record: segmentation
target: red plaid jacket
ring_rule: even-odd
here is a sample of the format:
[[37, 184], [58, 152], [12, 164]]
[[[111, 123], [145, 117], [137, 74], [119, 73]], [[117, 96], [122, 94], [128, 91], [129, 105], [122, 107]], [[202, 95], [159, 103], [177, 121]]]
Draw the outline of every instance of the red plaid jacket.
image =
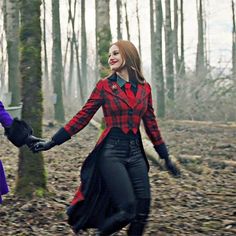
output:
[[72, 136], [78, 132], [86, 126], [99, 108], [102, 106], [105, 122], [106, 127], [98, 140], [97, 145], [100, 144], [109, 132], [112, 127], [117, 127], [121, 128], [123, 132], [127, 133], [129, 130], [133, 130], [134, 133], [137, 133], [142, 119], [147, 134], [154, 145], [158, 145], [163, 143], [154, 112], [152, 102], [151, 89], [150, 85], [146, 82], [143, 84], [138, 84], [138, 87], [136, 95], [136, 101], [134, 104], [130, 104], [126, 94], [120, 87], [116, 82], [116, 74], [108, 78], [101, 79], [97, 84], [86, 103], [83, 107], [64, 127], [67, 132]]

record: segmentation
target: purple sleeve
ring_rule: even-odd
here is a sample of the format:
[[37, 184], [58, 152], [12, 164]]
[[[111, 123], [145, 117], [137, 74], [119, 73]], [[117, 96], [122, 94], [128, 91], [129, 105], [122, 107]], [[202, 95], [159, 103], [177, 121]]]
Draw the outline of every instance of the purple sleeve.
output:
[[0, 122], [4, 128], [10, 126], [12, 124], [13, 120], [13, 119], [9, 113], [5, 110], [3, 105], [1, 101], [0, 102]]

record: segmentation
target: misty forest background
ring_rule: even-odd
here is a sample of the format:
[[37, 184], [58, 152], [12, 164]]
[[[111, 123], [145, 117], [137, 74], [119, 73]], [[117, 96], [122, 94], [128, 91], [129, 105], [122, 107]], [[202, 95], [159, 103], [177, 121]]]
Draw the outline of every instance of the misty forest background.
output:
[[[151, 160], [151, 180], [153, 195], [151, 219], [147, 231], [147, 235], [232, 235], [236, 232], [236, 209], [233, 200], [235, 196], [236, 154], [236, 31], [235, 0], [224, 1], [232, 20], [228, 23], [231, 32], [230, 59], [222, 63], [222, 55], [215, 53], [211, 39], [208, 8], [216, 0], [191, 0], [196, 17], [192, 23], [197, 28], [191, 32], [186, 30], [186, 23], [191, 20], [186, 17], [185, 0], [98, 0], [92, 1], [78, 0], [0, 0], [0, 98], [9, 112], [20, 111], [19, 116], [33, 127], [35, 136], [49, 138], [82, 107], [98, 80], [110, 73], [107, 57], [110, 44], [119, 39], [131, 40], [138, 49], [143, 62], [143, 68], [146, 79], [151, 84], [155, 110], [160, 126], [173, 158], [182, 171], [182, 179], [173, 180], [164, 170], [163, 164], [156, 156], [153, 160], [150, 144], [145, 145]], [[79, 181], [78, 176], [82, 161], [91, 150], [95, 143], [99, 132], [94, 126], [89, 125], [73, 140], [48, 152], [33, 154], [25, 147], [17, 149], [6, 140], [1, 129], [1, 146], [0, 157], [3, 161], [11, 190], [0, 209], [1, 224], [0, 231], [8, 235], [73, 235], [65, 221], [66, 217], [64, 211], [72, 197]], [[189, 48], [185, 44], [189, 33], [195, 38], [191, 46], [195, 52], [186, 58]], [[95, 117], [96, 122], [102, 122], [100, 111]], [[175, 207], [171, 207], [173, 200]]]

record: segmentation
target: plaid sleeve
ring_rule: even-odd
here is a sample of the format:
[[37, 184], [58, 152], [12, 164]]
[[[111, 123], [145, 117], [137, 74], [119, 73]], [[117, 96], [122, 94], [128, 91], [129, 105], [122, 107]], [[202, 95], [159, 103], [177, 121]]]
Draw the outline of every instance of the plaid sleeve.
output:
[[157, 145], [164, 143], [164, 142], [162, 139], [160, 132], [154, 112], [152, 100], [151, 87], [149, 84], [147, 84], [150, 90], [150, 92], [148, 96], [148, 105], [147, 109], [142, 118], [144, 124], [145, 130], [147, 134], [154, 146]]
[[85, 127], [89, 122], [92, 118], [98, 109], [99, 109], [103, 102], [104, 101], [103, 97], [102, 81], [100, 80], [92, 92], [89, 98], [85, 104], [79, 112], [64, 126], [64, 128], [71, 136], [75, 134]]

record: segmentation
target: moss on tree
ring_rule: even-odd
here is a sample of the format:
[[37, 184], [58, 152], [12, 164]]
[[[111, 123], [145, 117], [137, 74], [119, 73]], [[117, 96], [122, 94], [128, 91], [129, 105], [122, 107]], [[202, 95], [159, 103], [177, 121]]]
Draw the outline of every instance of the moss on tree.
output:
[[[34, 131], [34, 135], [40, 137], [42, 134], [42, 124], [43, 108], [42, 103], [43, 99], [42, 94], [42, 83], [41, 79], [42, 75], [41, 68], [41, 37], [40, 14], [40, 10], [41, 0], [21, 0], [20, 3], [21, 20], [20, 39], [20, 68], [22, 83], [22, 102], [23, 100], [22, 119], [24, 120], [30, 125], [31, 125]], [[46, 180], [44, 166], [44, 162], [42, 153], [34, 154], [26, 147], [20, 149], [19, 159], [18, 176], [16, 190], [17, 194], [27, 197], [32, 197], [38, 189], [46, 189]]]
[[100, 30], [97, 34], [98, 46], [98, 52], [100, 68], [99, 69], [100, 73], [100, 77], [103, 78], [108, 75], [110, 71], [108, 63], [108, 53], [111, 41], [111, 32], [109, 27], [106, 27], [104, 26], [101, 31]]

